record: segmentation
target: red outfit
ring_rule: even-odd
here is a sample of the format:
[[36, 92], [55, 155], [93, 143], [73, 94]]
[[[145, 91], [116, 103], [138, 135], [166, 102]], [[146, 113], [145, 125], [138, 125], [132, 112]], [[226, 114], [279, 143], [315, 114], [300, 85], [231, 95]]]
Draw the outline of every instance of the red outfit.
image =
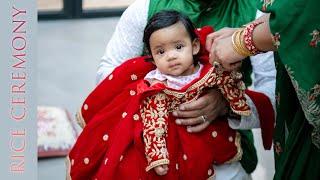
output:
[[[78, 118], [83, 120], [82, 122], [85, 127], [69, 155], [70, 165], [70, 175], [73, 180], [104, 179], [185, 179], [205, 179], [214, 175], [213, 164], [219, 164], [240, 160], [242, 153], [240, 142], [240, 135], [228, 126], [226, 119], [215, 120], [210, 126], [200, 133], [188, 133], [184, 126], [179, 126], [174, 123], [175, 118], [170, 114], [179, 104], [197, 99], [206, 88], [218, 87], [229, 102], [235, 113], [242, 114], [248, 114], [249, 110], [243, 95], [243, 91], [238, 88], [238, 80], [227, 72], [221, 71], [207, 63], [207, 53], [199, 59], [204, 65], [200, 77], [195, 80], [180, 90], [174, 90], [166, 87], [162, 84], [157, 84], [151, 87], [143, 79], [146, 74], [155, 67], [151, 63], [145, 62], [144, 57], [135, 58], [127, 61], [113, 71], [87, 98], [83, 104]], [[169, 164], [169, 172], [164, 176], [157, 176], [153, 170], [146, 171], [160, 164]]]
[[[229, 127], [225, 119], [215, 120], [210, 126], [200, 133], [189, 134], [184, 126], [177, 126], [171, 113], [179, 104], [197, 99], [205, 89], [215, 86], [223, 87], [230, 100], [234, 94], [237, 101], [230, 103], [237, 111], [248, 112], [248, 105], [236, 102], [244, 101], [242, 91], [235, 88], [236, 83], [227, 83], [231, 86], [222, 86], [222, 82], [230, 82], [231, 78], [227, 74], [219, 75], [214, 67], [209, 64], [204, 64], [200, 77], [179, 91], [167, 88], [162, 84], [157, 84], [151, 87], [142, 79], [148, 71], [142, 69], [154, 68], [151, 64], [144, 61], [143, 57], [130, 60], [119, 67], [92, 92], [86, 100], [82, 108], [82, 115], [85, 120], [89, 120], [69, 155], [71, 162], [71, 179], [155, 179], [160, 177], [151, 170], [147, 172], [146, 168], [150, 169], [159, 164], [169, 164], [169, 170], [167, 175], [161, 177], [167, 179], [206, 179], [215, 173], [211, 164], [220, 164], [230, 161], [237, 161], [241, 158], [242, 152], [240, 145], [240, 136]], [[102, 102], [100, 96], [113, 96]], [[136, 68], [127, 68], [132, 65]], [[97, 107], [104, 103], [103, 107]]]

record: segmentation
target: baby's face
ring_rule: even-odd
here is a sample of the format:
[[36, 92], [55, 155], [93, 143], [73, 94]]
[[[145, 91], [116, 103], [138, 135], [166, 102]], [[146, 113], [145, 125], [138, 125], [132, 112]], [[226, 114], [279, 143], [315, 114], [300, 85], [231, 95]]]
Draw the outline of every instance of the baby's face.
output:
[[160, 72], [170, 75], [175, 76], [189, 75], [193, 73], [194, 67], [193, 62], [193, 55], [197, 54], [199, 50], [200, 45], [198, 40], [192, 41], [184, 25], [180, 22], [162, 29], [160, 29], [152, 33], [150, 37], [150, 47], [152, 56], [156, 65]]

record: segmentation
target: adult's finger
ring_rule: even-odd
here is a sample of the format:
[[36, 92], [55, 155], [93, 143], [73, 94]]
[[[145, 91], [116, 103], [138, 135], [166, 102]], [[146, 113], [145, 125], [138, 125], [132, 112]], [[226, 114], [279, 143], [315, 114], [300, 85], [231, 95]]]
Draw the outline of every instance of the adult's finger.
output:
[[194, 118], [180, 119], [176, 119], [176, 124], [180, 125], [191, 126], [198, 125], [202, 123], [203, 123], [203, 121], [201, 117], [199, 116]]
[[200, 110], [207, 106], [209, 102], [207, 96], [205, 95], [200, 97], [196, 100], [188, 103], [182, 104], [179, 106], [179, 110], [183, 111], [187, 111]]
[[190, 133], [195, 133], [203, 131], [203, 130], [209, 126], [210, 122], [208, 121], [205, 122], [194, 126], [191, 126], [187, 127], [187, 131]]
[[207, 51], [211, 52], [210, 51], [212, 46], [215, 38], [217, 37], [217, 32], [212, 32], [214, 33], [209, 33], [211, 34], [207, 35], [206, 40], [206, 46], [205, 46]]
[[199, 109], [195, 110], [185, 111], [177, 110], [173, 112], [173, 116], [177, 117], [178, 118], [193, 118], [198, 117], [202, 115], [203, 115], [203, 111], [202, 109]]
[[226, 27], [224, 28], [223, 28], [218, 31], [212, 33], [207, 36], [206, 41], [206, 48], [209, 52], [211, 48], [214, 41], [218, 41], [217, 40], [225, 38], [232, 35], [238, 28], [230, 28]]

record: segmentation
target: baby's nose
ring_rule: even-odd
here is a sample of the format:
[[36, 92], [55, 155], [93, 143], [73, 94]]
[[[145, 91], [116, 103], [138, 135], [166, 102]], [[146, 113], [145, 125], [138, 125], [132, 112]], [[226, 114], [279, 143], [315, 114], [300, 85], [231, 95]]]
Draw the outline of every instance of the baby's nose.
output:
[[170, 51], [168, 54], [168, 61], [172, 60], [176, 58], [177, 58], [177, 53], [173, 51]]

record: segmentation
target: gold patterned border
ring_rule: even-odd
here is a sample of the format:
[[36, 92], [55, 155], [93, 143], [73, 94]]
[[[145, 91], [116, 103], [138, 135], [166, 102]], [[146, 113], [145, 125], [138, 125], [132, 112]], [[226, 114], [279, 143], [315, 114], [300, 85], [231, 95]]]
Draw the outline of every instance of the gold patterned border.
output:
[[169, 159], [162, 159], [160, 160], [155, 161], [151, 163], [150, 164], [150, 165], [146, 167], [146, 171], [150, 171], [148, 170], [152, 169], [157, 166], [162, 165], [169, 164], [170, 163]]
[[237, 153], [233, 158], [228, 161], [225, 162], [225, 164], [226, 164], [239, 161], [242, 159], [243, 151], [241, 147], [241, 136], [239, 132], [236, 132], [235, 143], [236, 148], [237, 146]]
[[291, 81], [296, 92], [300, 103], [304, 113], [307, 120], [314, 128], [311, 134], [311, 138], [314, 145], [320, 149], [320, 106], [317, 102], [317, 101], [320, 97], [320, 86], [319, 84], [315, 84], [313, 88], [312, 88], [308, 91], [300, 87], [297, 81], [294, 77], [294, 72], [291, 68], [286, 65], [285, 66], [285, 67], [291, 80]]
[[239, 111], [232, 108], [231, 109], [233, 112], [242, 116], [250, 116], [251, 114], [251, 110], [243, 111]]
[[179, 92], [174, 90], [164, 89], [164, 91], [166, 94], [175, 96], [177, 98], [181, 98], [183, 97], [188, 93], [193, 90], [198, 88], [204, 84], [208, 79], [212, 73], [214, 68], [215, 67], [212, 67], [205, 76], [198, 81], [192, 85], [184, 92]]

